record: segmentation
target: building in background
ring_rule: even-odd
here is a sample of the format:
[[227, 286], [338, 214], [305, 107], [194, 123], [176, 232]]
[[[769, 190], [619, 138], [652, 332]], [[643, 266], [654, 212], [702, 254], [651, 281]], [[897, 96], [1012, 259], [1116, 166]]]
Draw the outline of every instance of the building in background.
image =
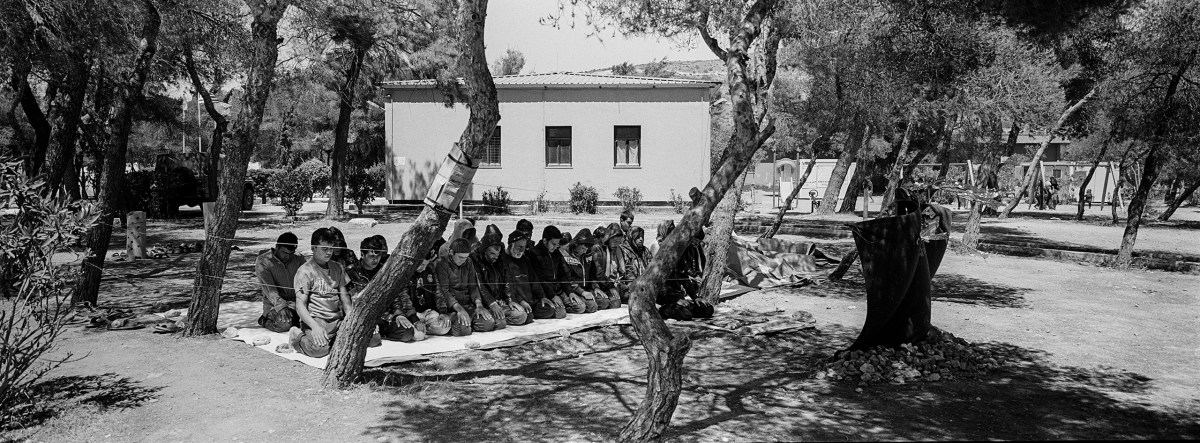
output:
[[[691, 186], [703, 187], [710, 176], [710, 94], [721, 84], [706, 81], [567, 73], [551, 73], [495, 77], [501, 118], [465, 200], [481, 200], [484, 192], [503, 187], [514, 201], [533, 201], [543, 193], [546, 200], [561, 201], [569, 199], [568, 189], [577, 182], [596, 188], [600, 201], [617, 201], [613, 194], [621, 186], [638, 187], [645, 202], [669, 202], [671, 194], [686, 195]], [[386, 198], [393, 203], [420, 202], [424, 197], [450, 147], [458, 141], [469, 117], [465, 104], [446, 108], [444, 98], [432, 80], [384, 82], [381, 86], [386, 102], [385, 128], [389, 154]]]

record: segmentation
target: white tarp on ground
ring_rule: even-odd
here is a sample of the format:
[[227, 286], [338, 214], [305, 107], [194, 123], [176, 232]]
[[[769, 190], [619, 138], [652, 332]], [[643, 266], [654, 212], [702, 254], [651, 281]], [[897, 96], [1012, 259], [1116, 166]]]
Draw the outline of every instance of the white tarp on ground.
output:
[[[539, 320], [525, 326], [510, 326], [502, 330], [483, 333], [475, 333], [468, 337], [432, 336], [421, 342], [409, 343], [386, 341], [380, 346], [368, 349], [365, 366], [374, 367], [386, 364], [425, 359], [424, 355], [475, 348], [482, 349], [510, 346], [557, 337], [585, 329], [613, 324], [629, 324], [627, 305], [619, 309], [604, 310], [589, 314], [568, 314], [567, 319]], [[296, 352], [280, 354], [273, 351], [281, 344], [287, 342], [287, 334], [274, 332], [258, 327], [257, 320], [262, 311], [262, 303], [257, 301], [236, 301], [221, 304], [217, 327], [222, 331], [231, 326], [238, 328], [239, 335], [233, 339], [250, 344], [254, 338], [264, 336], [270, 339], [270, 343], [257, 348], [281, 357], [323, 369], [328, 358], [312, 358]], [[726, 283], [722, 290], [721, 299], [727, 299], [755, 290], [732, 283]]]

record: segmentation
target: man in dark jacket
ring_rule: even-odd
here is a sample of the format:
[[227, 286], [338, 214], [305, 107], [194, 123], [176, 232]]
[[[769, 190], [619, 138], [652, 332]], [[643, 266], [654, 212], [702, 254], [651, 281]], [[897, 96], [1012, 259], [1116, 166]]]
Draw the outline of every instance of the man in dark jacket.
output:
[[566, 314], [565, 305], [558, 295], [559, 267], [554, 254], [557, 250], [563, 235], [555, 226], [551, 225], [544, 228], [541, 241], [531, 249], [527, 251], [534, 272], [530, 277], [535, 285], [540, 286], [540, 292], [544, 295], [543, 301], [533, 306], [535, 318], [564, 318]]
[[668, 279], [664, 292], [655, 300], [660, 306], [660, 314], [664, 318], [673, 318], [679, 320], [690, 320], [694, 318], [710, 318], [714, 311], [713, 307], [699, 298], [699, 294], [706, 264], [706, 259], [703, 246], [704, 233], [702, 229], [697, 231], [680, 257], [674, 271]]
[[479, 246], [472, 254], [472, 260], [475, 266], [480, 288], [480, 292], [484, 305], [488, 307], [495, 320], [495, 329], [503, 329], [508, 325], [522, 325], [526, 323], [526, 312], [518, 305], [513, 307], [507, 287], [506, 267], [501, 259], [504, 247], [501, 237], [498, 233], [488, 233], [482, 238]]
[[436, 273], [439, 296], [443, 298], [446, 305], [453, 309], [451, 333], [455, 336], [465, 336], [475, 332], [489, 332], [495, 328], [495, 320], [485, 307], [480, 292], [480, 287], [474, 265], [470, 263], [470, 254], [471, 244], [467, 239], [459, 238], [451, 242], [450, 256], [438, 263]]
[[594, 293], [600, 309], [618, 308], [621, 306], [622, 296], [619, 287], [626, 269], [625, 258], [621, 250], [621, 245], [626, 242], [624, 232], [617, 223], [612, 223], [607, 228], [599, 248], [593, 248], [594, 252], [591, 257], [593, 285]]
[[558, 259], [560, 265], [559, 278], [560, 283], [558, 291], [569, 313], [579, 314], [596, 312], [598, 305], [588, 277], [589, 273], [588, 261], [590, 256], [590, 250], [594, 243], [590, 230], [584, 228], [579, 231], [567, 246], [567, 252], [563, 254], [560, 248]]
[[[508, 236], [508, 248], [501, 259], [504, 267], [510, 305], [515, 309], [520, 309], [525, 315], [525, 324], [532, 323], [538, 314], [533, 307], [546, 301], [540, 285], [532, 283], [534, 272], [532, 262], [526, 251], [529, 244], [529, 239], [525, 232], [520, 230], [515, 230]], [[540, 311], [544, 318], [553, 318], [554, 310], [552, 309]]]

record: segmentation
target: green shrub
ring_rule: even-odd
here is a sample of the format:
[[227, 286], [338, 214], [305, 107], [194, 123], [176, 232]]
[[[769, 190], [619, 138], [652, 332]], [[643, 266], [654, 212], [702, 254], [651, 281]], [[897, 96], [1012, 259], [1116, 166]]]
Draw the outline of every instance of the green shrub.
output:
[[543, 189], [537, 196], [535, 200], [531, 204], [530, 211], [531, 209], [531, 214], [539, 214], [544, 213], [550, 210], [550, 206], [551, 202], [547, 200], [546, 196], [547, 192]]
[[383, 195], [385, 184], [384, 166], [381, 162], [366, 168], [355, 168], [347, 177], [347, 197], [355, 203], [358, 214], [363, 214], [363, 207], [371, 203], [374, 198]]
[[495, 191], [484, 191], [482, 202], [484, 206], [481, 212], [485, 214], [509, 214], [510, 210], [509, 205], [512, 203], [508, 192], [501, 187], [496, 187]]
[[689, 209], [690, 209], [691, 205], [690, 201], [684, 199], [682, 195], [676, 194], [672, 188], [670, 191], [670, 204], [674, 209], [677, 214], [682, 214]]
[[642, 200], [642, 195], [639, 189], [635, 187], [623, 187], [618, 188], [616, 192], [613, 195], [621, 202], [623, 209], [632, 212], [637, 212], [641, 206]]
[[269, 198], [277, 197], [277, 192], [271, 185], [271, 180], [274, 175], [283, 172], [283, 169], [257, 169], [248, 171], [247, 180], [253, 184], [255, 192], [261, 199], [262, 203], [266, 203]]
[[289, 217], [294, 217], [303, 205], [312, 195], [311, 181], [306, 173], [299, 168], [274, 174], [271, 178], [270, 186], [277, 191], [280, 203]]
[[311, 193], [320, 191], [322, 192], [330, 186], [331, 172], [331, 167], [324, 162], [316, 158], [312, 158], [297, 166], [295, 170], [299, 171], [306, 177], [309, 182], [310, 196], [307, 198], [311, 199]]
[[151, 171], [142, 170], [126, 172], [124, 181], [122, 195], [125, 212], [138, 211], [144, 211], [151, 215], [158, 215], [153, 203], [156, 199], [154, 187], [155, 174]]
[[585, 186], [578, 182], [569, 189], [570, 199], [570, 208], [573, 213], [578, 214], [584, 213], [591, 214], [596, 214], [596, 206], [598, 199], [598, 194], [595, 188], [590, 186]]
[[0, 431], [25, 426], [25, 418], [34, 417], [46, 406], [33, 403], [40, 399], [30, 392], [48, 372], [72, 359], [70, 353], [52, 353], [56, 338], [64, 331], [72, 313], [70, 299], [79, 267], [55, 265], [51, 258], [58, 253], [83, 253], [81, 245], [89, 229], [96, 225], [100, 218], [93, 204], [83, 201], [70, 202], [44, 199], [46, 184], [25, 178], [20, 161], [3, 158], [0, 162], [0, 207], [16, 211], [0, 217], [0, 331], [0, 385]]

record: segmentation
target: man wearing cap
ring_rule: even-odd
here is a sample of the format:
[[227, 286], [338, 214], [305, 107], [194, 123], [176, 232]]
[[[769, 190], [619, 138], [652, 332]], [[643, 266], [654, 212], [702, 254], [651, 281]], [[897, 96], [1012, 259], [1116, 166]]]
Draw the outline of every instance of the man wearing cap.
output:
[[477, 273], [480, 289], [480, 294], [484, 305], [488, 307], [495, 321], [495, 329], [503, 329], [508, 325], [524, 325], [526, 320], [526, 313], [519, 305], [513, 308], [507, 288], [506, 268], [502, 262], [501, 257], [503, 253], [504, 246], [498, 233], [484, 234], [479, 246], [471, 255]]
[[[534, 284], [539, 286], [544, 297], [542, 302], [534, 305], [535, 318], [564, 318], [566, 314], [565, 304], [558, 295], [559, 267], [555, 254], [563, 237], [562, 233], [552, 224], [543, 228], [542, 239], [532, 249], [527, 250], [534, 273], [530, 275]], [[550, 311], [550, 317], [546, 316], [546, 311]]]
[[616, 223], [611, 223], [605, 230], [606, 234], [602, 241], [601, 245], [591, 257], [594, 280], [593, 286], [600, 309], [619, 308], [622, 300], [622, 294], [618, 287], [621, 283], [626, 265], [624, 257], [621, 251], [621, 246], [625, 241], [625, 236], [621, 227]]
[[579, 314], [596, 312], [598, 306], [596, 298], [589, 282], [587, 261], [590, 254], [590, 249], [594, 243], [590, 230], [584, 228], [579, 231], [568, 245], [566, 253], [561, 255], [561, 263], [559, 292], [569, 313]]
[[470, 335], [472, 331], [483, 332], [492, 331], [495, 327], [495, 322], [491, 314], [485, 309], [479, 290], [478, 278], [474, 266], [470, 263], [470, 241], [459, 237], [451, 242], [449, 250], [450, 255], [447, 259], [439, 261], [436, 272], [439, 295], [454, 312], [451, 316], [451, 335], [462, 336]]

